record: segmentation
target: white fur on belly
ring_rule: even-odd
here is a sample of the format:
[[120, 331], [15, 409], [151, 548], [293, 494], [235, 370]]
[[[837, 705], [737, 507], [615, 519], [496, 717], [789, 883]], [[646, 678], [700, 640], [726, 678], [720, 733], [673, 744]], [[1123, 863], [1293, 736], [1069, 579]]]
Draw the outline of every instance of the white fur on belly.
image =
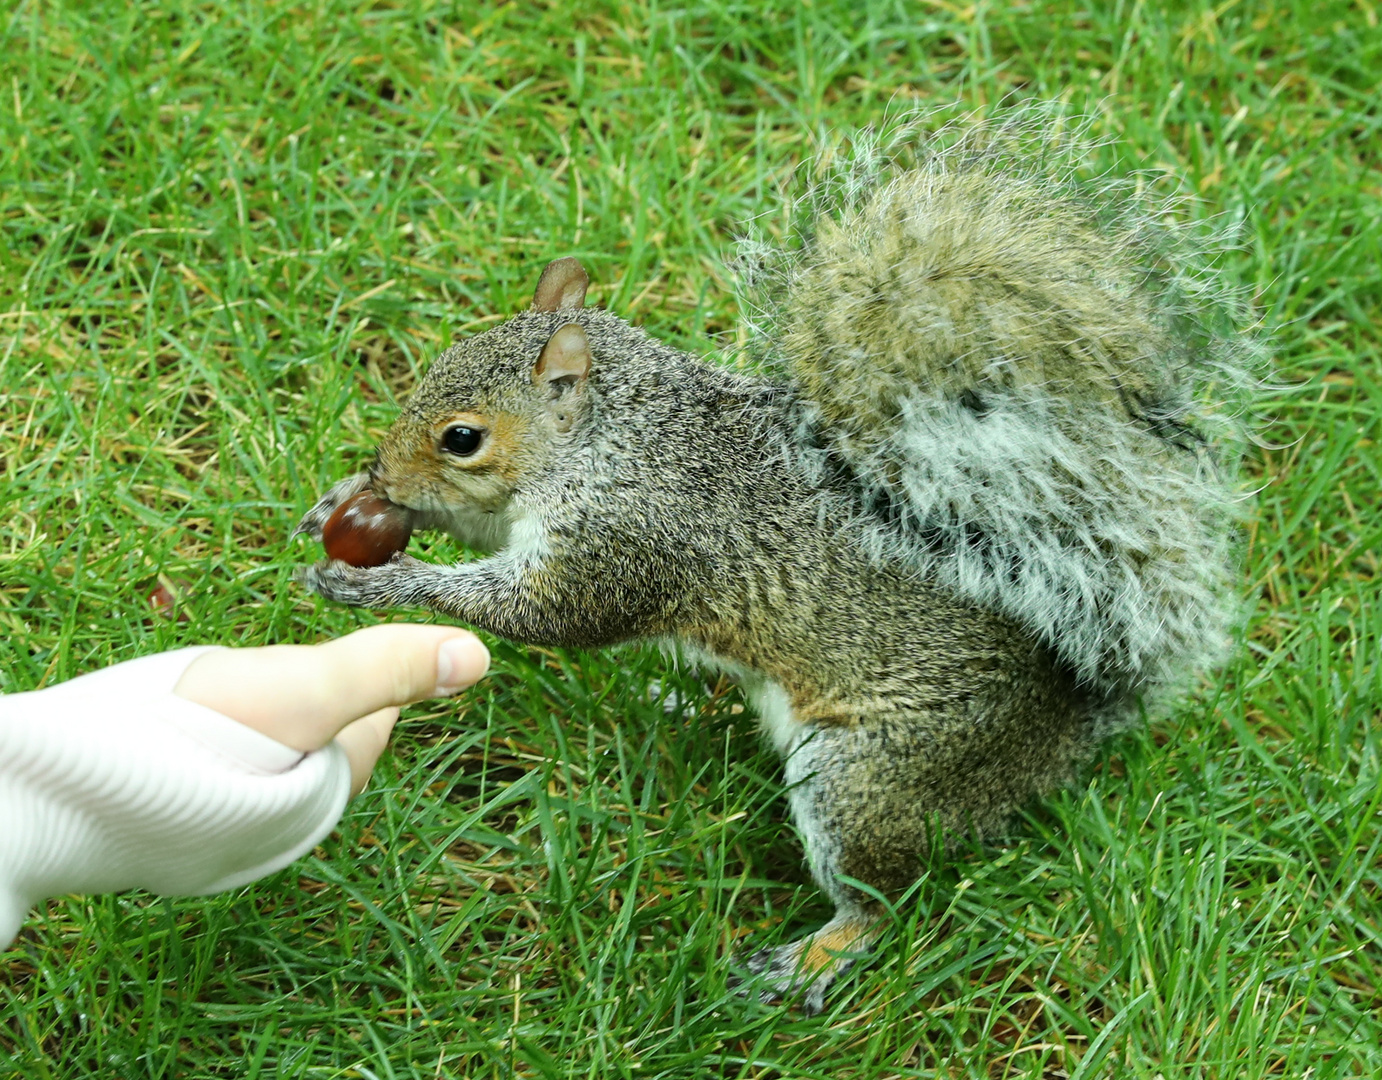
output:
[[795, 716], [788, 694], [782, 685], [758, 672], [717, 656], [694, 644], [679, 640], [675, 642], [683, 656], [700, 666], [726, 673], [739, 683], [752, 707], [759, 716], [761, 730], [780, 754], [788, 758], [811, 730]]

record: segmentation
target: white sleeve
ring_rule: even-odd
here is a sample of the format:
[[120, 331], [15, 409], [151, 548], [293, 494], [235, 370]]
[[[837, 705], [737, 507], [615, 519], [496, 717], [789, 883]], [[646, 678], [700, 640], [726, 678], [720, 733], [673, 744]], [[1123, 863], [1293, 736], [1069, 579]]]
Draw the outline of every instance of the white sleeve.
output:
[[188, 648], [124, 663], [44, 690], [0, 697], [0, 949], [12, 940], [28, 907], [42, 898], [74, 892], [103, 892], [137, 887], [164, 894], [193, 895], [233, 888], [282, 868], [312, 848], [335, 826], [349, 797], [350, 769], [344, 750], [336, 743], [304, 755], [217, 712], [173, 695], [172, 690], [188, 664], [206, 648]]

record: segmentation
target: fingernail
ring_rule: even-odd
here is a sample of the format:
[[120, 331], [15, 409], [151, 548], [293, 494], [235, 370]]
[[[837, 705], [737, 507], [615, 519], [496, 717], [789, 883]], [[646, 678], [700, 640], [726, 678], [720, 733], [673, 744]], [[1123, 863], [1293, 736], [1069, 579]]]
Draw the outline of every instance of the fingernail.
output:
[[487, 649], [478, 639], [471, 637], [460, 637], [447, 640], [440, 645], [437, 658], [437, 685], [434, 692], [435, 696], [450, 696], [478, 681], [489, 668], [489, 655]]

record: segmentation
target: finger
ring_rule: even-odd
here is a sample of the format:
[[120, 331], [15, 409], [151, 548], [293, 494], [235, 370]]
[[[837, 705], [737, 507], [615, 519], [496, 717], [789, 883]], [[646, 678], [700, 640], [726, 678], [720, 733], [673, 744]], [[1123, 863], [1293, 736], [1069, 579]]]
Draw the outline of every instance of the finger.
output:
[[215, 709], [295, 749], [310, 751], [325, 745], [349, 722], [382, 708], [450, 694], [477, 681], [488, 668], [488, 651], [472, 633], [453, 627], [392, 624], [365, 628], [339, 639], [312, 646], [280, 645], [258, 648], [213, 650], [191, 662], [175, 688], [176, 694]]
[[336, 735], [336, 740], [343, 748], [350, 764], [351, 778], [351, 797], [356, 796], [365, 788], [375, 765], [388, 743], [391, 734], [401, 712], [393, 705], [350, 723]]

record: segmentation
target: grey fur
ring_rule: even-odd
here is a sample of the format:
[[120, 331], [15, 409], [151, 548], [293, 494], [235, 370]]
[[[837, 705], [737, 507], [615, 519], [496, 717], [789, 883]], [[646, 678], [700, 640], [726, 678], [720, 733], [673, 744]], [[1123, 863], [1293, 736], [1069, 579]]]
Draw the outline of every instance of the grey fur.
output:
[[1245, 317], [1236, 296], [1213, 274], [1208, 255], [1219, 239], [1174, 220], [1180, 198], [1154, 199], [1152, 179], [1087, 178], [1091, 144], [1082, 125], [1063, 121], [1049, 106], [1027, 106], [1000, 123], [965, 125], [919, 143], [912, 124], [893, 134], [892, 156], [911, 150], [912, 166], [899, 174], [871, 143], [801, 200], [808, 209], [791, 243], [745, 252], [746, 301], [759, 335], [759, 352], [813, 404], [809, 430], [857, 478], [866, 507], [888, 506], [890, 528], [877, 530], [874, 547], [899, 552], [929, 576], [987, 607], [1004, 611], [1042, 637], [1088, 681], [1111, 689], [1175, 687], [1223, 655], [1231, 612], [1229, 525], [1237, 517], [1238, 403], [1262, 355], [1260, 340], [1235, 328]]
[[[349, 605], [428, 607], [510, 639], [590, 648], [635, 639], [669, 638], [743, 676], [787, 759], [791, 804], [814, 876], [839, 909], [823, 931], [754, 961], [773, 994], [809, 987], [807, 1006], [819, 1007], [826, 985], [876, 933], [877, 902], [840, 879], [843, 875], [890, 894], [905, 889], [938, 841], [997, 831], [1015, 806], [1068, 780], [1102, 735], [1134, 714], [1138, 691], [1173, 682], [1215, 653], [1224, 635], [1232, 455], [1202, 378], [1233, 351], [1164, 297], [1168, 269], [1138, 269], [1155, 228], [1130, 210], [1055, 201], [1044, 225], [1031, 177], [996, 167], [997, 156], [956, 152], [871, 189], [857, 186], [836, 225], [819, 224], [781, 271], [773, 354], [785, 373], [736, 372], [677, 352], [602, 310], [528, 311], [441, 354], [384, 442], [370, 474], [336, 485], [298, 526], [315, 537], [334, 505], [363, 485], [413, 511], [417, 521], [498, 553], [450, 568], [401, 557], [372, 570], [322, 562], [302, 573], [310, 589]], [[575, 322], [590, 347], [589, 376], [543, 383], [534, 368], [554, 333]], [[448, 459], [437, 438], [451, 416], [477, 416], [491, 428], [489, 458]], [[1040, 276], [1062, 242], [1065, 269]]]

